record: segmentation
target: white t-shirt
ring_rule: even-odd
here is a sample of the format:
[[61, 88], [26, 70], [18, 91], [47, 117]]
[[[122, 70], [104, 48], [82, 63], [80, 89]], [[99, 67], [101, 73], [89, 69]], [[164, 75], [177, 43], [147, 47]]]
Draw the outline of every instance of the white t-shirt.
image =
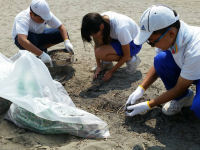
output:
[[139, 29], [138, 25], [130, 18], [127, 16], [110, 11], [100, 14], [103, 16], [105, 15], [109, 17], [110, 23], [110, 34], [111, 38], [118, 40], [122, 44], [120, 45], [125, 45], [131, 42], [135, 38], [138, 33]]
[[33, 21], [30, 16], [30, 8], [26, 8], [28, 9], [24, 10], [18, 14], [15, 18], [13, 27], [12, 36], [13, 40], [14, 40], [17, 34], [21, 34], [28, 35], [28, 31], [39, 34], [43, 32], [46, 27], [46, 25], [48, 25], [53, 28], [57, 28], [62, 24], [60, 20], [52, 13], [51, 12], [52, 18], [52, 19], [44, 22], [40, 24]]
[[[181, 71], [180, 76], [186, 79], [191, 80], [195, 80], [200, 79], [200, 27], [196, 27], [187, 25], [187, 24], [182, 21], [181, 20], [181, 25], [178, 33], [176, 41], [174, 45], [174, 46], [169, 49], [172, 53], [174, 59], [176, 63], [181, 69]], [[162, 50], [157, 48], [156, 51], [158, 54], [160, 50], [161, 51]]]

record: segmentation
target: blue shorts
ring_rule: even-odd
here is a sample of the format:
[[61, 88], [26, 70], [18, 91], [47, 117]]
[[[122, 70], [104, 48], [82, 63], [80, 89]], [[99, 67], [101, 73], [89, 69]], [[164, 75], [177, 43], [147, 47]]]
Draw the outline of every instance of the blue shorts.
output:
[[[118, 40], [116, 40], [112, 39], [111, 44], [114, 49], [116, 52], [118, 56], [123, 56], [122, 46]], [[133, 41], [132, 40], [129, 44], [130, 48], [130, 53], [131, 57], [134, 56], [136, 56], [137, 53], [139, 53], [140, 49], [141, 51], [142, 45], [135, 45]]]
[[[46, 52], [47, 50], [47, 49], [43, 47], [48, 44], [57, 44], [63, 42], [63, 39], [61, 35], [59, 30], [54, 28], [49, 28], [45, 29], [43, 33], [39, 34], [34, 33], [32, 32], [28, 32], [28, 36], [27, 39], [33, 44], [41, 50]], [[15, 40], [15, 45], [20, 49], [25, 49], [19, 44], [18, 40], [18, 38], [16, 35]]]
[[[170, 51], [166, 50], [167, 51], [162, 51], [157, 55], [155, 56], [154, 61], [154, 65], [157, 75], [160, 77], [164, 84], [167, 90], [168, 90], [174, 87], [175, 86], [180, 75], [181, 70], [174, 60], [174, 59]], [[198, 81], [197, 79], [194, 83], [196, 86], [196, 94], [193, 100], [192, 107], [191, 105], [191, 110], [194, 111], [195, 115], [200, 119], [200, 78]], [[182, 98], [187, 95], [188, 91], [188, 89], [183, 95], [177, 98], [176, 99], [176, 100], [180, 100]]]

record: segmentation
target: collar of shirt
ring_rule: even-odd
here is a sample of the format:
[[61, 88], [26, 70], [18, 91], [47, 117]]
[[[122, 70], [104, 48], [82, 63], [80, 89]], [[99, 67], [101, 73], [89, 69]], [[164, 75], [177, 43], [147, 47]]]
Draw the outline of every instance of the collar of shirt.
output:
[[180, 51], [185, 48], [188, 42], [192, 39], [192, 35], [189, 30], [188, 25], [182, 21], [180, 21], [180, 28], [177, 35], [176, 40], [173, 46], [168, 49], [173, 53], [171, 54], [176, 54]]

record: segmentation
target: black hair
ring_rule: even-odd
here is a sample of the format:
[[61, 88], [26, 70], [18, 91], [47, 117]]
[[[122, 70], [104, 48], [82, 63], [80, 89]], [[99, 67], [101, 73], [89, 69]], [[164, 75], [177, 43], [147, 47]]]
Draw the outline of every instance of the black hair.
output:
[[[180, 22], [178, 19], [176, 22], [172, 24], [165, 28], [158, 30], [154, 31], [153, 34], [159, 34], [157, 33], [162, 34], [167, 31], [168, 28], [173, 27], [175, 27], [178, 31], [180, 27]], [[177, 16], [177, 12], [174, 10], [172, 10], [175, 16], [176, 18]]]
[[91, 42], [92, 38], [91, 40], [91, 35], [97, 33], [100, 29], [100, 25], [103, 24], [104, 24], [103, 35], [103, 42], [104, 44], [108, 44], [110, 39], [109, 36], [110, 38], [110, 27], [109, 23], [105, 22], [103, 18], [100, 14], [96, 13], [89, 13], [85, 15], [82, 20], [81, 30], [81, 34], [82, 40], [87, 42]]

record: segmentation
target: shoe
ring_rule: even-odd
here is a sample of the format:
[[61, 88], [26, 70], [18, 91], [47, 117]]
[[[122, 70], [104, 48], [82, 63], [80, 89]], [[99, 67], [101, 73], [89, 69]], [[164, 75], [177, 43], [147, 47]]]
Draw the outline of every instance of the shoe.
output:
[[127, 73], [131, 73], [131, 74], [135, 73], [137, 68], [141, 62], [140, 58], [137, 56], [133, 56], [131, 60], [127, 61], [126, 63], [127, 67], [126, 65], [126, 71]]
[[166, 115], [173, 115], [179, 113], [183, 107], [188, 107], [192, 105], [194, 95], [193, 91], [189, 89], [189, 91], [187, 95], [181, 99], [177, 101], [178, 100], [172, 100], [164, 104], [162, 108], [162, 112]]
[[[109, 70], [113, 67], [113, 63], [112, 62], [102, 61], [101, 65], [102, 63], [102, 71], [105, 70]], [[94, 67], [89, 71], [94, 72], [96, 70], [97, 66]]]

